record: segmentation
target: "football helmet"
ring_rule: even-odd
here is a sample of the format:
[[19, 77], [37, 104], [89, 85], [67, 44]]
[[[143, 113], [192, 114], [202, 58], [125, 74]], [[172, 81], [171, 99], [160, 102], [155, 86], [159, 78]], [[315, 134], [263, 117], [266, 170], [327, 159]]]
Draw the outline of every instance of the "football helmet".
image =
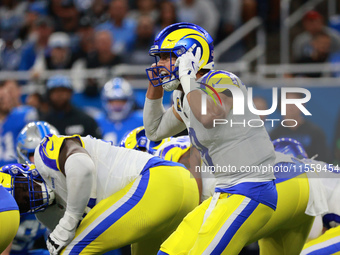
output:
[[308, 156], [301, 143], [294, 139], [290, 138], [281, 138], [274, 140], [273, 143], [275, 151], [283, 153], [287, 155], [290, 155], [300, 159], [307, 158], [308, 158]]
[[[202, 54], [199, 63], [201, 63], [198, 69], [213, 69], [214, 64], [213, 59], [213, 39], [206, 30], [199, 26], [191, 23], [182, 22], [180, 23], [173, 24], [163, 29], [156, 37], [154, 43], [149, 51], [149, 55], [154, 56], [156, 65], [153, 67], [146, 69], [147, 77], [154, 86], [159, 86], [169, 82], [172, 82], [179, 79], [178, 72], [178, 67], [175, 67], [171, 60], [173, 54], [177, 57], [179, 57], [191, 48], [196, 43], [196, 48], [192, 51], [195, 56], [197, 48], [200, 48]], [[172, 70], [167, 69], [166, 67], [157, 65], [157, 57], [159, 57], [160, 53], [170, 53], [170, 66]], [[169, 74], [159, 71], [162, 69], [166, 69]], [[157, 84], [153, 83], [157, 82]]]
[[170, 141], [170, 138], [166, 138], [160, 141], [155, 142], [148, 139], [146, 136], [144, 127], [143, 126], [135, 129], [125, 135], [122, 139], [119, 146], [124, 147], [129, 149], [133, 149], [142, 151], [147, 152], [152, 155], [156, 154], [157, 149], [161, 147], [165, 142]]
[[[129, 82], [122, 78], [113, 78], [107, 82], [104, 86], [102, 90], [101, 97], [103, 107], [108, 117], [112, 121], [120, 121], [126, 118], [133, 109], [134, 105], [134, 97], [133, 90]], [[120, 100], [127, 101], [122, 105], [115, 105], [111, 103], [116, 100]]]
[[[38, 172], [33, 164], [9, 164], [0, 168], [0, 182], [11, 194], [14, 197], [18, 204], [21, 216], [30, 213], [34, 213], [45, 210], [47, 206], [53, 203], [55, 196], [53, 190], [49, 189], [43, 179]], [[21, 194], [25, 191], [28, 191], [28, 194]], [[28, 199], [27, 201], [22, 199]]]
[[17, 138], [17, 144], [16, 149], [18, 158], [18, 162], [23, 164], [26, 163], [30, 163], [29, 156], [34, 154], [35, 148], [39, 145], [41, 141], [46, 135], [50, 134], [59, 135], [59, 133], [55, 127], [46, 122], [42, 121], [38, 121], [36, 122], [30, 122], [22, 129]]

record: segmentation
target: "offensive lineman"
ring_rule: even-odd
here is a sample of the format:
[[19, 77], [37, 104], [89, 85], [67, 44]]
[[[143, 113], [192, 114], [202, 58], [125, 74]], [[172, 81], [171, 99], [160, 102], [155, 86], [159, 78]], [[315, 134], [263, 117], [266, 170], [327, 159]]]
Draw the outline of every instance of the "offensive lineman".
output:
[[11, 195], [6, 189], [11, 182], [11, 178], [8, 174], [0, 173], [0, 255], [12, 241], [18, 229], [20, 220], [19, 209], [17, 204]]
[[[253, 119], [258, 117], [247, 110], [243, 116], [237, 116], [232, 113], [233, 97], [228, 89], [218, 88], [216, 84], [226, 84], [240, 88], [247, 99], [247, 91], [243, 83], [234, 74], [224, 71], [213, 71], [213, 41], [209, 34], [199, 26], [189, 23], [177, 23], [167, 27], [158, 34], [153, 45], [150, 50], [150, 54], [160, 59], [147, 70], [149, 84], [144, 109], [144, 125], [147, 137], [154, 141], [177, 134], [187, 128], [189, 132], [191, 142], [200, 152], [205, 165], [214, 167], [231, 165], [237, 168], [236, 172], [214, 171], [217, 182], [214, 196], [210, 204], [203, 203], [191, 213], [196, 215], [190, 222], [194, 234], [183, 233], [187, 237], [195, 240], [189, 254], [238, 254], [256, 232], [260, 230], [272, 216], [277, 204], [277, 193], [272, 172], [255, 172], [247, 173], [239, 171], [242, 166], [260, 165], [265, 166], [273, 165], [275, 160], [275, 153], [267, 133], [263, 127], [256, 128], [244, 127], [213, 126], [213, 119], [226, 119], [230, 121], [239, 122], [243, 119]], [[178, 254], [181, 250], [181, 239], [183, 234], [177, 231], [169, 238], [179, 240], [168, 247], [166, 241], [162, 246], [159, 254]], [[163, 89], [170, 91], [174, 90], [173, 97], [174, 106], [165, 112], [162, 103]], [[195, 87], [200, 86], [211, 93], [217, 93], [212, 97], [207, 97], [206, 104], [206, 115], [201, 114], [201, 104], [203, 92]], [[195, 85], [190, 85], [191, 80], [196, 81]]]
[[[314, 194], [323, 192], [322, 185], [315, 181], [316, 176], [312, 174], [307, 177], [306, 171], [311, 170], [308, 164], [304, 164], [297, 158], [307, 157], [305, 152], [300, 143], [291, 139], [287, 140], [279, 139], [279, 141], [274, 141], [276, 152], [276, 157], [275, 166], [278, 170], [275, 171], [278, 194], [278, 202], [276, 211], [268, 222], [258, 233], [251, 238], [252, 241], [259, 241], [261, 255], [284, 254], [299, 254], [304, 244], [312, 225], [315, 216], [326, 210], [323, 204], [317, 201]], [[159, 157], [177, 162], [182, 161], [182, 157], [193, 148], [190, 143], [188, 136], [167, 139], [164, 139], [154, 155], [158, 155]], [[133, 139], [134, 129], [127, 138], [121, 145], [132, 149], [143, 150], [144, 146], [153, 143], [145, 137], [141, 135], [137, 139]], [[207, 175], [202, 177], [202, 201], [203, 201], [214, 195], [214, 187], [216, 180]], [[176, 231], [186, 233], [181, 236], [186, 236], [195, 235], [191, 229], [190, 219], [196, 216], [191, 212], [180, 225]], [[187, 254], [192, 246], [192, 238], [181, 238], [181, 254]], [[177, 242], [176, 238], [170, 238], [165, 245], [168, 246]], [[290, 167], [293, 169], [290, 173], [279, 169]], [[314, 211], [319, 206], [323, 211]], [[192, 162], [185, 166], [189, 169]], [[129, 144], [134, 146], [126, 146], [129, 139]], [[144, 140], [143, 145], [139, 141]], [[209, 204], [210, 200], [204, 203]], [[330, 233], [334, 235], [334, 230]], [[150, 152], [147, 148], [145, 151]]]
[[[90, 137], [81, 137], [77, 135], [69, 137], [50, 135], [44, 138], [40, 145], [36, 148], [34, 157], [37, 169], [47, 187], [48, 195], [55, 194], [55, 201], [48, 201], [49, 207], [44, 211], [36, 214], [37, 218], [50, 229], [54, 229], [47, 241], [47, 247], [52, 255], [61, 254], [85, 254], [102, 253], [133, 243], [132, 254], [156, 254], [160, 245], [177, 226], [188, 212], [198, 205], [198, 193], [194, 179], [190, 177], [190, 173], [179, 164], [163, 160], [144, 153], [115, 147], [110, 143]], [[21, 196], [15, 197], [22, 212], [28, 211], [35, 212], [30, 207], [24, 203]], [[22, 165], [14, 165], [21, 172], [25, 172]], [[16, 184], [14, 180], [17, 195], [21, 186]]]

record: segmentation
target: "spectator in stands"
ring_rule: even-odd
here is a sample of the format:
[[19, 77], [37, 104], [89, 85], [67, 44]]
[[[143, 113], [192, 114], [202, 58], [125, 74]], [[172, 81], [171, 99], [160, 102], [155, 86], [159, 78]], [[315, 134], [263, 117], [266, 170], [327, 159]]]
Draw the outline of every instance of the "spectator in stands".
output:
[[0, 70], [8, 70], [13, 71], [18, 69], [20, 63], [21, 55], [21, 41], [18, 37], [20, 27], [15, 17], [13, 17], [6, 19], [0, 16]]
[[3, 82], [3, 86], [7, 89], [12, 102], [12, 106], [15, 107], [21, 106], [22, 105], [21, 96], [21, 89], [18, 84], [17, 81], [13, 80], [7, 80]]
[[[298, 107], [294, 104], [288, 104], [286, 107], [286, 115], [282, 117], [286, 120], [285, 123], [286, 126], [293, 126], [291, 127], [284, 127], [281, 125], [274, 129], [270, 134], [271, 139], [274, 140], [278, 138], [286, 137], [295, 139], [301, 143], [305, 149], [309, 157], [314, 157], [312, 156], [318, 155], [317, 159], [323, 161], [328, 162], [330, 159], [329, 149], [328, 149], [325, 135], [321, 128], [304, 118], [302, 113]], [[298, 93], [287, 93], [287, 99], [297, 99], [302, 97], [302, 94]]]
[[165, 0], [160, 3], [160, 13], [158, 21], [156, 22], [157, 26], [155, 34], [158, 34], [161, 30], [170, 25], [178, 22], [177, 14], [177, 10], [175, 4], [171, 1], [169, 1]]
[[137, 30], [136, 34], [137, 34], [136, 40], [133, 51], [131, 51], [131, 53], [127, 55], [127, 60], [126, 58], [125, 62], [132, 64], [150, 65], [154, 63], [153, 59], [149, 57], [149, 53], [148, 52], [150, 48], [150, 45], [152, 45], [154, 40], [155, 34], [154, 35], [155, 27], [154, 20], [149, 16], [143, 15], [139, 17], [138, 22]]
[[1, 1], [0, 10], [0, 22], [1, 24], [5, 23], [12, 22], [19, 28], [22, 26], [25, 20], [25, 12], [27, 8], [28, 3], [26, 1], [10, 0], [3, 0]]
[[[112, 47], [113, 41], [112, 35], [109, 31], [103, 30], [104, 31], [99, 31], [95, 33], [95, 40], [94, 51], [89, 53], [86, 59], [86, 68], [111, 68], [116, 65], [122, 63], [122, 60], [120, 56], [116, 55], [113, 51]], [[93, 97], [99, 95], [99, 84], [105, 82], [109, 77], [102, 77], [101, 82], [94, 79], [88, 79], [85, 84], [85, 89], [84, 91], [86, 95]]]
[[221, 18], [220, 20], [219, 29], [216, 37], [215, 44], [222, 40], [229, 35], [238, 27], [242, 24], [242, 1], [224, 0], [214, 0], [214, 2], [219, 12]]
[[87, 68], [88, 68], [111, 67], [115, 65], [119, 64], [122, 62], [120, 57], [116, 55], [113, 51], [112, 46], [114, 39], [112, 38], [112, 34], [108, 31], [103, 30], [105, 31], [99, 31], [95, 33], [95, 47], [94, 51], [89, 54], [87, 58], [86, 63]]
[[86, 17], [90, 18], [92, 26], [96, 27], [96, 26], [109, 20], [109, 15], [107, 12], [107, 5], [105, 1], [101, 0], [93, 0], [93, 2], [91, 8], [85, 13], [85, 17]]
[[11, 95], [16, 94], [9, 91], [14, 88], [8, 85], [7, 81], [0, 83], [0, 121], [1, 125], [0, 132], [0, 166], [11, 163], [16, 163], [16, 154], [15, 150], [16, 146], [16, 138], [21, 130], [27, 123], [32, 121], [37, 120], [37, 113], [35, 109], [29, 106], [15, 106], [14, 99]]
[[82, 58], [86, 59], [87, 55], [94, 51], [94, 27], [92, 26], [91, 19], [89, 16], [85, 16], [80, 19], [78, 28], [77, 33], [79, 43], [77, 44], [79, 45], [78, 49], [76, 53], [78, 57], [78, 58]]
[[49, 112], [41, 117], [42, 120], [46, 121], [57, 128], [58, 132], [62, 134], [69, 135], [78, 134], [82, 136], [91, 135], [98, 138], [101, 138], [101, 133], [96, 122], [93, 118], [89, 116], [81, 110], [74, 107], [71, 102], [73, 91], [71, 82], [69, 78], [65, 76], [59, 75], [55, 75], [50, 78], [47, 82], [47, 90], [48, 100], [51, 108]]
[[70, 49], [70, 40], [69, 36], [65, 33], [61, 32], [54, 32], [50, 37], [48, 42], [48, 46], [49, 50], [43, 57], [37, 58], [32, 68], [33, 74], [33, 78], [39, 78], [42, 72], [48, 70], [71, 69], [76, 61], [76, 57], [72, 53]]
[[54, 25], [52, 20], [47, 17], [39, 17], [34, 23], [33, 27], [33, 31], [31, 32], [30, 37], [27, 43], [23, 46], [20, 65], [19, 66], [19, 70], [27, 70], [31, 69], [34, 64], [35, 60], [40, 57], [42, 58], [45, 54], [47, 49], [48, 43], [49, 38], [52, 33], [54, 29]]
[[190, 22], [198, 25], [206, 29], [213, 38], [215, 37], [218, 28], [219, 22], [219, 13], [215, 6], [213, 2], [206, 0], [180, 0], [177, 7], [178, 15], [179, 22]]
[[127, 0], [113, 0], [110, 5], [109, 11], [110, 15], [110, 20], [102, 24], [97, 27], [97, 31], [102, 30], [107, 30], [111, 33], [114, 40], [114, 50], [116, 54], [121, 55], [127, 52], [132, 49], [135, 40], [135, 36], [136, 24], [134, 20], [127, 17], [129, 9], [128, 5]]
[[302, 21], [304, 31], [300, 34], [294, 39], [292, 48], [293, 52], [293, 59], [296, 61], [310, 55], [313, 50], [312, 40], [315, 35], [321, 32], [328, 34], [331, 40], [331, 46], [330, 51], [333, 52], [340, 50], [340, 34], [335, 30], [325, 26], [323, 17], [318, 12], [314, 11], [307, 12]]
[[41, 92], [39, 91], [35, 91], [27, 95], [25, 102], [25, 104], [33, 107], [38, 111], [38, 115], [41, 116], [45, 114], [49, 111], [49, 106], [45, 98]]
[[32, 32], [34, 29], [35, 22], [40, 18], [38, 17], [46, 17], [48, 13], [47, 12], [47, 2], [43, 1], [36, 1], [38, 2], [29, 3], [28, 8], [25, 14], [25, 18], [24, 23], [21, 27], [19, 36], [21, 40], [25, 41], [26, 40], [32, 40], [31, 36]]
[[[328, 61], [331, 49], [331, 39], [329, 35], [324, 32], [320, 32], [314, 35], [311, 43], [312, 47], [310, 52], [308, 56], [307, 54], [297, 61], [297, 63], [324, 63]], [[322, 76], [322, 72], [315, 72], [317, 73], [313, 73], [299, 74], [299, 76], [315, 77], [320, 77]], [[322, 71], [321, 67], [319, 71]]]
[[142, 16], [148, 16], [154, 20], [155, 21], [158, 19], [159, 13], [157, 9], [156, 8], [156, 1], [154, 0], [137, 0], [137, 9], [129, 11], [128, 18], [130, 18], [134, 20], [138, 23], [139, 18]]

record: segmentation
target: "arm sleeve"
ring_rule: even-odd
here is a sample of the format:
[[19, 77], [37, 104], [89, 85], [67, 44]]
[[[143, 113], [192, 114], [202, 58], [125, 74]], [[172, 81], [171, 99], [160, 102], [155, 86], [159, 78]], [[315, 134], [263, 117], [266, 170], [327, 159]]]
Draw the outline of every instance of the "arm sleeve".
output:
[[144, 106], [143, 116], [144, 128], [145, 126], [146, 135], [149, 139], [153, 141], [157, 141], [177, 134], [185, 129], [186, 127], [184, 123], [176, 118], [171, 106], [166, 112], [162, 104], [162, 98], [153, 100], [146, 98]]
[[68, 194], [67, 197], [67, 201], [66, 212], [70, 213], [75, 218], [79, 220], [82, 216], [84, 212], [90, 198], [95, 169], [95, 166], [90, 156], [85, 153], [75, 153], [68, 157], [65, 163], [65, 170], [67, 190]]

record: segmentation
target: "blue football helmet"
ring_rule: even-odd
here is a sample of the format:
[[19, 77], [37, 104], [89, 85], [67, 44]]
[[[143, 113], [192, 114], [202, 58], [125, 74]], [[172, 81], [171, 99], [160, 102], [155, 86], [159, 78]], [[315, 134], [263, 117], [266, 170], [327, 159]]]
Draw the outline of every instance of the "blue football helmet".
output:
[[[179, 79], [178, 72], [178, 67], [175, 67], [171, 60], [173, 54], [177, 57], [179, 57], [191, 48], [195, 44], [197, 45], [193, 52], [194, 56], [198, 47], [200, 47], [202, 55], [200, 61], [202, 62], [198, 69], [213, 69], [214, 64], [213, 59], [213, 39], [206, 30], [199, 26], [191, 23], [182, 22], [180, 23], [173, 24], [163, 29], [156, 37], [154, 43], [151, 47], [149, 54], [155, 57], [156, 66], [146, 69], [147, 76], [151, 83], [158, 82], [155, 86], [159, 86], [169, 82], [172, 82]], [[157, 65], [157, 57], [159, 57], [160, 53], [170, 53], [170, 64], [172, 71], [163, 66]], [[159, 69], [166, 69], [168, 74], [162, 73]]]
[[157, 149], [163, 144], [168, 141], [170, 141], [170, 138], [166, 138], [160, 141], [155, 142], [148, 139], [146, 136], [144, 127], [138, 127], [125, 135], [122, 139], [119, 146], [124, 147], [129, 149], [133, 149], [142, 151], [147, 152], [152, 155], [156, 154]]
[[[45, 210], [47, 206], [53, 203], [55, 196], [53, 190], [49, 189], [43, 179], [38, 172], [33, 164], [9, 164], [0, 168], [0, 184], [6, 188], [12, 195], [15, 199], [18, 204], [21, 216], [30, 213], [34, 213]], [[28, 191], [27, 195], [22, 192]]]
[[294, 139], [290, 138], [279, 138], [275, 140], [274, 139], [273, 143], [275, 151], [283, 153], [287, 155], [290, 155], [300, 159], [307, 158], [308, 158], [308, 156], [301, 143]]
[[[133, 90], [129, 82], [122, 78], [115, 78], [108, 81], [104, 86], [102, 90], [101, 97], [103, 107], [109, 119], [114, 122], [116, 121], [120, 121], [126, 118], [133, 109], [135, 103], [134, 98]], [[111, 103], [118, 100], [126, 101], [125, 104], [116, 106]]]
[[50, 134], [59, 135], [59, 133], [55, 127], [46, 122], [42, 121], [35, 122], [30, 122], [22, 129], [17, 138], [17, 145], [16, 149], [18, 158], [18, 162], [23, 164], [26, 163], [34, 163], [29, 161], [29, 156], [34, 154], [35, 148], [39, 145], [41, 141], [46, 135]]

